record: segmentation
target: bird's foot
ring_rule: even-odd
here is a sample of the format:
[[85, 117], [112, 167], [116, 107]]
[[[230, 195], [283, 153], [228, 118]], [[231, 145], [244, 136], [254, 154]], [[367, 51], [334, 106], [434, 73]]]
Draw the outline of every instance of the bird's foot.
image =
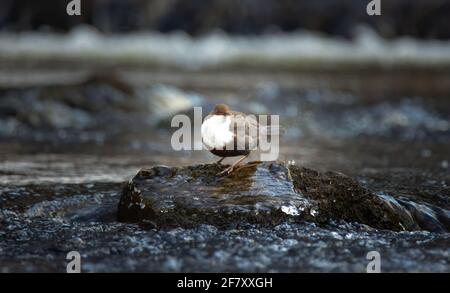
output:
[[217, 174], [217, 176], [230, 175], [234, 169], [234, 166], [232, 165], [229, 167], [228, 167], [222, 171]]
[[219, 176], [226, 174], [228, 175], [235, 170], [235, 166], [236, 168], [240, 163], [242, 161], [248, 157], [250, 155], [248, 154], [246, 155], [245, 155], [235, 162], [229, 167], [217, 174]]

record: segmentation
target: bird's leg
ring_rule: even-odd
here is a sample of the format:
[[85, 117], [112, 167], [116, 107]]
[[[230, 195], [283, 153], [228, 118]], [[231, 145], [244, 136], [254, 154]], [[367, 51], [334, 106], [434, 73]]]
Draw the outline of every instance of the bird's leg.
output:
[[216, 164], [221, 164], [221, 162], [226, 158], [224, 157], [223, 157], [217, 161]]
[[232, 164], [232, 165], [219, 173], [216, 175], [220, 175], [218, 176], [225, 174], [229, 175], [239, 163], [246, 159], [249, 155], [248, 153], [247, 155], [245, 155]]

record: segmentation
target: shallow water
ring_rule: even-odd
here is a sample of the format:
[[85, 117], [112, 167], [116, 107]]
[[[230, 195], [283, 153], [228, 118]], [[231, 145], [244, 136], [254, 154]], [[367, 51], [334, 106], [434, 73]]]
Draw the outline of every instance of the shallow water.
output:
[[[397, 232], [376, 229], [357, 223], [334, 222], [322, 227], [309, 223], [284, 223], [271, 228], [245, 224], [237, 228], [221, 230], [207, 224], [187, 230], [180, 228], [155, 230], [118, 222], [116, 213], [123, 182], [131, 178], [140, 168], [160, 164], [172, 166], [211, 162], [216, 159], [206, 151], [176, 152], [170, 148], [170, 119], [163, 117], [138, 122], [119, 115], [113, 117], [119, 127], [97, 127], [95, 118], [104, 123], [103, 114], [82, 109], [94, 123], [90, 127], [77, 129], [34, 127], [23, 120], [2, 116], [0, 151], [0, 267], [2, 271], [65, 271], [67, 251], [76, 250], [82, 254], [82, 270], [90, 272], [109, 271], [241, 271], [364, 272], [367, 264], [366, 254], [374, 249], [381, 253], [383, 271], [417, 271], [450, 272], [450, 234], [425, 231]], [[128, 72], [124, 70], [123, 75], [133, 87], [142, 89], [164, 81], [179, 87], [187, 106], [202, 105], [206, 113], [216, 101], [225, 101], [238, 110], [259, 113], [277, 113], [288, 130], [281, 142], [280, 160], [324, 171], [333, 170], [348, 174], [375, 193], [424, 210], [429, 206], [439, 207], [448, 215], [450, 190], [450, 125], [449, 98], [444, 84], [437, 88], [431, 77], [419, 85], [372, 83], [371, 76], [360, 76], [356, 79], [344, 72], [341, 78], [323, 85], [323, 75], [313, 75], [307, 79], [304, 74], [285, 72], [282, 79], [278, 74], [265, 73], [252, 79], [238, 73], [209, 77], [212, 83], [201, 83], [201, 72], [190, 75], [178, 72], [156, 75], [144, 70]], [[380, 71], [376, 76], [388, 77], [393, 73]], [[242, 81], [239, 85], [229, 81], [230, 76]], [[26, 94], [20, 89], [14, 93], [16, 98]], [[433, 74], [439, 77], [448, 75], [444, 72]], [[174, 113], [168, 108], [167, 117]], [[99, 88], [93, 88], [95, 97]], [[397, 82], [405, 75], [399, 74]]]

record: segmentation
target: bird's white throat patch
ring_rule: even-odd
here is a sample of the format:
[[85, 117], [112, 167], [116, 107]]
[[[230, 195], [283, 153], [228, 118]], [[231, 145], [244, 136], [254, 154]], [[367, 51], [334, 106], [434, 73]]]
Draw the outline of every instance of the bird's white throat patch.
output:
[[203, 142], [208, 148], [223, 149], [225, 146], [233, 141], [234, 135], [232, 131], [230, 131], [231, 118], [229, 116], [219, 115], [213, 115], [206, 118], [201, 127], [201, 133]]

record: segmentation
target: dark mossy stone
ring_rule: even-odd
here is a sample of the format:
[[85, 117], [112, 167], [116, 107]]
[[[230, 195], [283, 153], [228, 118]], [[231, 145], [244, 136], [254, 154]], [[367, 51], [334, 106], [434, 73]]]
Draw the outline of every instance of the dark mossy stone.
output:
[[409, 217], [401, 214], [390, 207], [385, 200], [374, 194], [367, 189], [362, 187], [357, 181], [341, 173], [335, 172], [327, 172], [323, 173], [307, 168], [295, 166], [290, 166], [291, 175], [295, 188], [309, 198], [318, 202], [322, 216], [327, 219], [334, 219], [365, 224], [375, 228], [395, 230], [418, 230], [421, 228]]
[[225, 167], [214, 164], [210, 164], [171, 168], [163, 166], [156, 166], [152, 168], [140, 170], [136, 176], [125, 185], [119, 206], [118, 217], [120, 221], [151, 223], [159, 227], [164, 226], [177, 226], [190, 227], [205, 223], [223, 227], [235, 226], [241, 223], [256, 223], [264, 225], [273, 225], [285, 220], [291, 220], [296, 221], [311, 217], [311, 210], [315, 207], [314, 202], [304, 197], [301, 193], [296, 191], [292, 182], [289, 178], [289, 170], [285, 165], [267, 163], [250, 164], [228, 176], [223, 177], [215, 175]]
[[275, 225], [283, 221], [308, 221], [323, 224], [331, 220], [341, 220], [365, 224], [375, 228], [395, 230], [417, 230], [422, 229], [411, 216], [394, 208], [385, 200], [361, 186], [358, 182], [347, 176], [336, 172], [327, 172], [323, 173], [307, 168], [276, 162], [250, 162], [228, 176], [216, 176], [225, 166], [211, 164], [177, 167], [156, 166], [149, 169], [143, 169], [125, 185], [118, 209], [118, 220], [126, 222], [148, 223], [157, 227], [191, 227], [203, 224], [209, 224], [221, 227], [232, 227], [247, 223], [266, 225]]

